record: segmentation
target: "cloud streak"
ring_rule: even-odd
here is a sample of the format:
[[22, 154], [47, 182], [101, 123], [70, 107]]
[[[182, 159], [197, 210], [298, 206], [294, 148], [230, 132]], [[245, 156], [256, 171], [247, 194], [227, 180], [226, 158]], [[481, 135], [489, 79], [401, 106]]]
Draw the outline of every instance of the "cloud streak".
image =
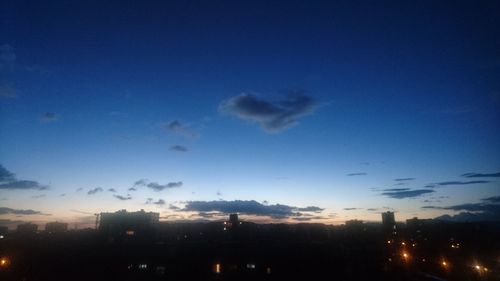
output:
[[297, 124], [299, 119], [314, 112], [318, 106], [316, 100], [311, 97], [301, 94], [293, 96], [291, 95], [281, 101], [273, 102], [262, 99], [252, 94], [242, 94], [223, 101], [219, 106], [220, 112], [229, 114], [248, 121], [258, 123], [265, 132], [272, 133], [279, 133]]
[[364, 172], [355, 172], [357, 173], [353, 173], [345, 174], [348, 176], [364, 176], [368, 174]]
[[36, 181], [28, 180], [20, 180], [16, 178], [14, 174], [9, 171], [0, 164], [0, 190], [37, 190], [45, 190], [49, 187], [41, 184]]
[[17, 215], [37, 215], [42, 214], [41, 212], [32, 210], [30, 209], [25, 210], [21, 209], [15, 209], [4, 207], [0, 207], [0, 215], [12, 214]]
[[496, 173], [466, 173], [461, 175], [462, 177], [469, 178], [481, 178], [500, 177], [500, 172]]
[[93, 195], [99, 192], [103, 192], [103, 189], [101, 187], [97, 187], [97, 188], [92, 189], [87, 192], [88, 195]]
[[397, 191], [383, 192], [382, 195], [391, 198], [395, 199], [414, 198], [419, 197], [423, 195], [435, 192], [434, 190], [424, 189], [418, 189], [416, 190], [409, 190]]

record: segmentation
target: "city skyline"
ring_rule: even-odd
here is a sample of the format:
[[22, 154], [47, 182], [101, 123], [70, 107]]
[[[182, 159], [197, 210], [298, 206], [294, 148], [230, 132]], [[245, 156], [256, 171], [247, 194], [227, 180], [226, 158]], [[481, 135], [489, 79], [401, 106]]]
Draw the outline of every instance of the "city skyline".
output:
[[395, 211], [398, 222], [413, 217], [425, 218], [472, 213], [467, 219], [498, 219], [500, 212], [500, 85], [496, 79], [500, 73], [498, 20], [494, 2], [430, 3], [405, 2], [369, 3], [361, 6], [351, 3], [241, 1], [201, 2], [177, 1], [142, 3], [127, 2], [113, 3], [55, 1], [48, 3], [10, 1], [0, 15], [0, 224], [11, 225], [29, 221], [42, 224], [51, 220], [93, 226], [96, 213], [122, 210], [160, 212], [160, 220], [221, 220], [229, 213], [239, 213], [242, 219], [259, 222], [314, 223], [339, 224], [347, 220], [380, 221], [380, 212]]

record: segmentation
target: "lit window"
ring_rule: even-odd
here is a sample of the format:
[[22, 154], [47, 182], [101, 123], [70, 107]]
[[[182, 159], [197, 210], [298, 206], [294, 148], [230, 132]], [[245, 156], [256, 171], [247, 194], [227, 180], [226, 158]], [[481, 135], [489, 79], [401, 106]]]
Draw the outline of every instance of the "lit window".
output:
[[148, 264], [140, 264], [139, 263], [138, 268], [142, 270], [146, 270], [148, 266], [146, 265]]
[[246, 267], [249, 269], [255, 269], [256, 265], [251, 263], [250, 264], [246, 264]]
[[215, 272], [216, 274], [220, 274], [221, 272], [221, 265], [222, 264], [219, 263], [215, 264]]
[[135, 231], [133, 230], [127, 230], [126, 233], [127, 236], [131, 236], [135, 235]]

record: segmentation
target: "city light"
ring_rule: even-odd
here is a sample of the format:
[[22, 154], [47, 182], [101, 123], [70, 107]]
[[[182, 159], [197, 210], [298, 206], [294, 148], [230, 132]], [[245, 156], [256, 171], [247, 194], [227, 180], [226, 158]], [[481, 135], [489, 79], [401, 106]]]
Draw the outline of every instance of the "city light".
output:
[[8, 258], [4, 257], [3, 256], [0, 260], [0, 267], [4, 268], [9, 266], [10, 262]]
[[218, 262], [215, 266], [215, 272], [216, 274], [220, 274], [221, 272], [221, 264], [219, 263]]

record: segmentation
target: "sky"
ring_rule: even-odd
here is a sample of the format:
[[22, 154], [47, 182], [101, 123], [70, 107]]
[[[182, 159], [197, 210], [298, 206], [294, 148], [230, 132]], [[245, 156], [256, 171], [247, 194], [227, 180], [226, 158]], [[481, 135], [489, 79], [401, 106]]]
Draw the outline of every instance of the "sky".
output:
[[161, 213], [161, 220], [195, 221], [218, 220], [235, 211], [248, 221], [297, 223], [304, 222], [339, 224], [351, 219], [381, 221], [380, 212], [394, 211], [399, 222], [411, 217], [432, 218], [448, 214], [452, 218], [496, 219], [500, 218], [500, 6], [499, 1], [202, 1], [8, 1], [0, 13], [0, 224], [11, 226], [23, 222], [65, 221], [77, 227], [92, 226], [95, 213], [142, 209]]

